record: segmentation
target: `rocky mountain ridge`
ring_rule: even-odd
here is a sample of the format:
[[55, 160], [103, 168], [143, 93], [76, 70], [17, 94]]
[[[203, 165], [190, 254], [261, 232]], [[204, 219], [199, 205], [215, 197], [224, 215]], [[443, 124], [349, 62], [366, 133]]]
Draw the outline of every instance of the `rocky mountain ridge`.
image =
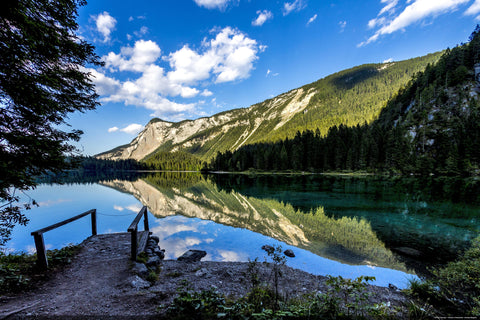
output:
[[215, 156], [218, 151], [223, 152], [227, 150], [233, 151], [244, 145], [264, 141], [274, 141], [293, 136], [298, 131], [319, 129], [324, 135], [330, 126], [342, 124], [354, 125], [375, 120], [389, 98], [417, 72], [424, 69], [426, 65], [437, 61], [441, 53], [437, 53], [418, 58], [392, 63], [369, 64], [342, 71], [310, 84], [290, 91], [273, 98], [246, 108], [235, 109], [195, 120], [186, 120], [176, 123], [156, 119], [152, 119], [138, 136], [128, 144], [97, 155], [100, 159], [130, 159], [141, 160], [158, 151], [185, 151], [195, 155], [204, 160], [208, 160]]

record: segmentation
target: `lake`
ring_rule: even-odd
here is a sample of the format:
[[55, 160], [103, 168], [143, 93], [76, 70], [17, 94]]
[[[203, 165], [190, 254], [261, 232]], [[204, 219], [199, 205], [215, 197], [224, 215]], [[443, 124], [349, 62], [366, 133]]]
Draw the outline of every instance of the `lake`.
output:
[[[353, 278], [363, 275], [376, 276], [375, 284], [385, 286], [390, 283], [405, 289], [409, 279], [426, 274], [428, 266], [438, 266], [456, 258], [480, 232], [480, 183], [473, 179], [434, 179], [361, 177], [310, 175], [260, 175], [256, 176], [225, 174], [203, 175], [196, 173], [165, 172], [137, 175], [131, 174], [120, 177], [69, 177], [66, 184], [43, 184], [27, 194], [41, 205], [26, 212], [30, 222], [26, 227], [16, 226], [6, 250], [34, 252], [34, 242], [31, 232], [93, 208], [97, 209], [97, 227], [99, 233], [125, 232], [133, 219], [143, 205], [148, 206], [150, 230], [161, 239], [160, 246], [165, 249], [167, 259], [175, 259], [189, 249], [205, 250], [208, 254], [203, 260], [224, 261], [246, 261], [257, 258], [263, 262], [267, 255], [261, 248], [264, 244], [277, 245], [293, 250], [297, 257], [287, 259], [287, 265], [315, 274]], [[91, 234], [90, 219], [86, 217], [70, 224], [46, 233], [45, 242], [47, 249], [59, 248], [69, 243], [79, 243]]]

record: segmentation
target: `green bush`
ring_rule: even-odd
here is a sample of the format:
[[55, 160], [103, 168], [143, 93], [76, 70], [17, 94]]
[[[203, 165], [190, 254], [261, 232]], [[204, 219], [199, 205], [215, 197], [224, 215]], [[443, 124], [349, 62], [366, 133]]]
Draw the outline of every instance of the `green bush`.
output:
[[433, 277], [423, 282], [415, 281], [411, 282], [409, 291], [413, 298], [426, 303], [430, 304], [443, 314], [451, 315], [474, 316], [480, 316], [480, 236], [473, 240], [470, 248], [456, 261], [448, 263], [445, 267], [432, 270]]
[[[0, 293], [19, 292], [29, 289], [32, 279], [39, 279], [45, 276], [45, 271], [38, 269], [36, 264], [37, 258], [36, 254], [30, 255], [25, 253], [13, 254], [7, 254], [0, 252]], [[72, 257], [79, 251], [79, 246], [70, 245], [61, 249], [49, 250], [46, 252], [50, 270], [63, 266], [70, 263]]]

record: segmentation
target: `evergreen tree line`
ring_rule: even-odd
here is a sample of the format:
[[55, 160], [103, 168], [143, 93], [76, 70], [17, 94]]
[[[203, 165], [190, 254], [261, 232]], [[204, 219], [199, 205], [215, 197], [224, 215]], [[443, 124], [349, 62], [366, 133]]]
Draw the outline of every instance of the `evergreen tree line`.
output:
[[71, 160], [77, 162], [79, 166], [78, 167], [80, 171], [95, 172], [104, 172], [121, 171], [144, 170], [148, 168], [144, 164], [133, 159], [112, 160], [100, 159], [92, 157], [78, 157]]
[[479, 85], [474, 80], [474, 65], [480, 61], [480, 26], [471, 35], [469, 43], [446, 50], [436, 65], [428, 65], [424, 72], [417, 73], [405, 88], [401, 89], [395, 97], [389, 101], [377, 120], [370, 124], [358, 125], [350, 127], [343, 125], [331, 127], [325, 136], [318, 129], [314, 132], [310, 130], [298, 131], [293, 139], [287, 139], [274, 143], [260, 143], [244, 146], [233, 152], [219, 152], [209, 165], [209, 170], [242, 171], [251, 169], [262, 170], [292, 170], [299, 171], [360, 170], [422, 174], [455, 175], [465, 175], [478, 173], [480, 166], [480, 106], [472, 88]]
[[200, 171], [204, 164], [198, 158], [191, 154], [185, 152], [179, 151], [176, 152], [158, 151], [140, 162], [148, 169], [153, 170], [176, 171]]

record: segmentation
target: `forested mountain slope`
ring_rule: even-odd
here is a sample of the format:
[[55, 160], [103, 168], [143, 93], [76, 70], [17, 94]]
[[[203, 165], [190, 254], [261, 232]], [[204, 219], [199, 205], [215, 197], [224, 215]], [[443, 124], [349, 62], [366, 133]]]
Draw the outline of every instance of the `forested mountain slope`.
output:
[[203, 160], [209, 160], [219, 152], [232, 151], [246, 145], [264, 141], [271, 142], [294, 137], [297, 131], [318, 130], [324, 136], [330, 127], [342, 124], [353, 126], [375, 120], [388, 100], [418, 72], [424, 70], [427, 65], [437, 61], [442, 53], [436, 53], [422, 57], [396, 62], [363, 65], [334, 74], [322, 79], [247, 108], [223, 112], [210, 117], [173, 123], [155, 119], [151, 120], [140, 134], [130, 143], [96, 156], [105, 159], [130, 159], [142, 160], [158, 152], [184, 151], [194, 155]]
[[294, 139], [283, 140], [276, 143], [263, 143], [242, 147], [233, 153], [227, 152], [218, 155], [211, 164], [211, 169], [222, 170], [245, 170], [251, 168], [263, 170], [304, 170], [315, 171], [338, 170], [375, 170], [407, 173], [449, 175], [465, 175], [478, 174], [480, 170], [480, 27], [476, 28], [468, 43], [445, 51], [437, 64], [427, 66], [425, 70], [416, 74], [407, 85], [403, 88], [389, 101], [377, 120], [367, 125], [350, 127], [345, 125], [331, 127], [327, 135], [323, 136], [320, 131], [297, 131]]

